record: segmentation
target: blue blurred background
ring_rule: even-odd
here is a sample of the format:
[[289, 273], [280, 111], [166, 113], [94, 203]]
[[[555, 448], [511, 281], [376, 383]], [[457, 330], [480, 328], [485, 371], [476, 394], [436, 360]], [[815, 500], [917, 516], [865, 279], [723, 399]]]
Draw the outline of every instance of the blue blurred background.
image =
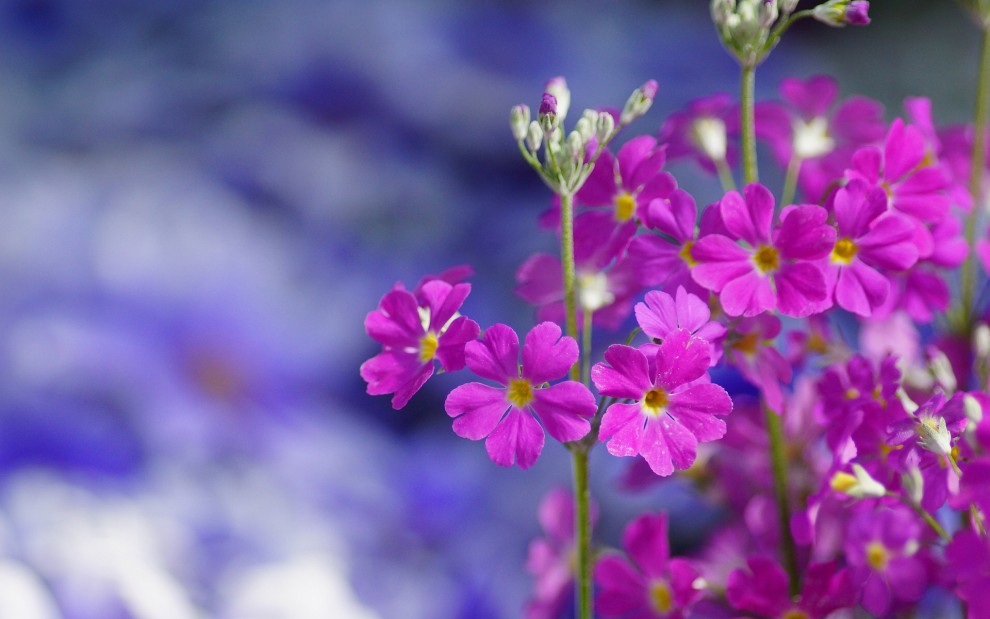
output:
[[[497, 321], [528, 330], [533, 313], [513, 296], [514, 271], [532, 251], [552, 251], [553, 239], [534, 226], [549, 197], [517, 152], [508, 131], [508, 109], [517, 102], [536, 106], [546, 78], [566, 75], [575, 109], [622, 104], [633, 88], [653, 77], [661, 83], [657, 103], [631, 134], [656, 132], [664, 116], [700, 96], [736, 89], [736, 69], [717, 42], [703, 0], [496, 1], [408, 0], [4, 0], [0, 13], [0, 617], [22, 619], [348, 618], [453, 619], [517, 618], [531, 588], [523, 567], [528, 541], [539, 534], [535, 506], [550, 487], [569, 484], [569, 461], [562, 447], [549, 443], [539, 463], [526, 473], [494, 467], [481, 445], [454, 437], [441, 403], [459, 376], [434, 378], [402, 412], [366, 394], [356, 368], [378, 349], [363, 333], [363, 318], [393, 284], [469, 262], [476, 272], [465, 312], [485, 327]], [[840, 76], [844, 91], [880, 98], [895, 116], [905, 95], [929, 95], [943, 123], [967, 118], [976, 49], [975, 31], [951, 2], [875, 2], [873, 27], [835, 32], [814, 23], [797, 27], [760, 71], [758, 95], [771, 98], [780, 78], [826, 72]], [[686, 545], [698, 539], [700, 501], [676, 483], [630, 497], [613, 488], [625, 465], [596, 450], [593, 466], [595, 494], [602, 505], [601, 539], [614, 544], [629, 516], [644, 508], [669, 508]], [[702, 204], [718, 196], [714, 184], [689, 165], [672, 169]]]

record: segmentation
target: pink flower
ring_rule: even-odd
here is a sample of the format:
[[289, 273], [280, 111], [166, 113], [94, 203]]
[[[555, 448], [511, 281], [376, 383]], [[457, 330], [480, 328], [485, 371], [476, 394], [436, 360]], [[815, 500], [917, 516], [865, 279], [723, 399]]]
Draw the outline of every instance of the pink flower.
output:
[[561, 328], [553, 323], [545, 322], [536, 326], [527, 334], [522, 350], [522, 365], [519, 365], [519, 339], [509, 326], [497, 324], [488, 329], [481, 340], [471, 342], [464, 348], [467, 365], [477, 375], [496, 382], [504, 387], [498, 388], [475, 382], [459, 386], [448, 395], [445, 404], [446, 413], [454, 419], [453, 430], [459, 436], [473, 440], [486, 439], [486, 449], [491, 459], [500, 466], [518, 465], [523, 469], [530, 468], [541, 453], [544, 442], [544, 434], [537, 417], [552, 437], [562, 442], [578, 440], [588, 433], [590, 426], [588, 419], [597, 411], [596, 399], [585, 386], [575, 381], [566, 381], [547, 387], [542, 384], [564, 377], [578, 358], [578, 344], [570, 337], [561, 337]]
[[908, 218], [887, 211], [887, 197], [882, 188], [870, 186], [861, 180], [854, 179], [836, 193], [833, 206], [839, 237], [826, 263], [825, 272], [830, 294], [834, 293], [837, 305], [860, 316], [869, 316], [885, 302], [890, 290], [890, 282], [879, 270], [906, 270], [918, 260], [918, 250], [914, 241], [915, 227]]
[[[549, 492], [539, 504], [538, 518], [545, 536], [531, 542], [525, 567], [534, 577], [534, 596], [526, 606], [525, 619], [557, 619], [573, 597], [575, 537], [574, 527], [575, 521], [574, 499], [569, 491], [558, 488]], [[592, 505], [590, 514], [592, 526], [597, 518], [597, 509]]]
[[885, 615], [895, 601], [916, 602], [922, 595], [927, 584], [924, 564], [916, 553], [921, 532], [921, 526], [914, 515], [901, 508], [857, 513], [850, 521], [846, 535], [845, 554], [855, 583], [863, 583], [861, 604], [868, 611], [876, 615]]
[[726, 335], [726, 327], [720, 323], [710, 320], [711, 313], [706, 303], [696, 296], [687, 292], [684, 287], [677, 287], [676, 298], [662, 291], [651, 291], [646, 294], [643, 302], [637, 304], [634, 309], [637, 321], [644, 333], [658, 343], [664, 340], [672, 333], [680, 329], [686, 329], [692, 336], [705, 340], [711, 346], [711, 364], [714, 365], [721, 357], [721, 339]]
[[378, 308], [366, 315], [365, 326], [368, 335], [383, 345], [383, 352], [361, 364], [360, 374], [368, 384], [367, 393], [371, 395], [393, 394], [392, 407], [400, 410], [432, 375], [435, 367], [434, 359], [439, 360], [445, 371], [455, 371], [464, 367], [464, 348], [466, 343], [477, 338], [480, 329], [477, 323], [457, 314], [470, 290], [470, 284], [451, 284], [441, 279], [434, 279], [421, 284], [414, 294], [402, 289], [392, 290], [383, 297]]
[[817, 75], [804, 80], [791, 78], [781, 81], [780, 94], [785, 103], [773, 102], [757, 103], [755, 111], [757, 136], [768, 142], [779, 165], [786, 166], [795, 158], [801, 162], [799, 184], [805, 196], [811, 201], [820, 200], [831, 182], [842, 175], [857, 148], [874, 143], [883, 138], [886, 128], [883, 116], [883, 107], [880, 103], [864, 97], [853, 97], [836, 106], [838, 85], [835, 79], [824, 75]]
[[783, 386], [791, 382], [792, 376], [792, 368], [775, 346], [773, 340], [779, 335], [782, 325], [780, 319], [772, 315], [765, 314], [756, 317], [744, 319], [735, 324], [734, 333], [726, 340], [725, 349], [730, 364], [735, 365], [749, 382], [761, 390], [761, 394], [767, 406], [780, 414], [784, 409], [784, 399]]
[[856, 601], [855, 591], [848, 569], [838, 570], [835, 563], [821, 563], [808, 566], [804, 579], [802, 592], [792, 600], [788, 590], [788, 576], [775, 561], [754, 555], [747, 560], [747, 569], [738, 569], [731, 573], [728, 579], [726, 594], [729, 602], [736, 610], [753, 613], [774, 619], [787, 619], [799, 617], [806, 619], [823, 619], [838, 609], [852, 607]]
[[595, 581], [598, 586], [595, 607], [596, 613], [606, 618], [681, 619], [695, 602], [701, 597], [701, 591], [694, 586], [700, 574], [690, 561], [680, 558], [670, 559], [667, 517], [665, 513], [655, 514], [647, 514], [636, 519], [626, 529], [623, 536], [623, 546], [632, 562], [612, 553], [603, 557], [595, 565]]
[[670, 160], [692, 156], [703, 168], [712, 173], [717, 171], [716, 162], [724, 162], [732, 167], [738, 158], [738, 147], [728, 140], [728, 135], [738, 135], [738, 107], [734, 99], [728, 94], [722, 93], [692, 101], [685, 110], [676, 112], [668, 116], [660, 130], [660, 141], [668, 143], [668, 156]]
[[667, 477], [676, 469], [686, 469], [694, 463], [698, 442], [716, 441], [726, 433], [725, 422], [718, 418], [731, 412], [732, 402], [724, 389], [708, 382], [709, 347], [706, 341], [691, 337], [688, 331], [682, 329], [672, 333], [664, 340], [652, 362], [642, 351], [625, 345], [611, 345], [604, 355], [608, 365], [599, 362], [592, 369], [592, 378], [600, 394], [634, 401], [630, 403], [614, 403], [606, 410], [601, 423], [599, 439], [607, 442], [608, 453], [618, 456], [642, 455], [656, 474]]
[[990, 546], [987, 539], [970, 528], [962, 528], [955, 535], [952, 541], [947, 547], [945, 553], [948, 574], [955, 585], [955, 593], [968, 604], [967, 619], [987, 619], [990, 615]]
[[676, 182], [670, 174], [662, 171], [666, 158], [666, 146], [658, 146], [656, 139], [650, 136], [640, 136], [625, 143], [614, 157], [609, 151], [603, 152], [586, 182], [575, 196], [575, 205], [590, 207], [608, 207], [614, 220], [618, 224], [645, 218], [646, 208], [652, 200], [668, 196], [676, 187]]
[[735, 191], [728, 192], [719, 203], [720, 213], [728, 234], [711, 234], [700, 239], [690, 251], [697, 264], [691, 272], [699, 284], [717, 293], [724, 310], [730, 316], [753, 316], [778, 309], [785, 315], [800, 317], [810, 315], [826, 297], [825, 280], [819, 268], [811, 262], [825, 257], [832, 250], [835, 240], [835, 230], [826, 223], [829, 214], [823, 208], [813, 205], [792, 206], [784, 210], [780, 227], [771, 235], [774, 206], [773, 196], [764, 186], [754, 183], [744, 189], [745, 198]]

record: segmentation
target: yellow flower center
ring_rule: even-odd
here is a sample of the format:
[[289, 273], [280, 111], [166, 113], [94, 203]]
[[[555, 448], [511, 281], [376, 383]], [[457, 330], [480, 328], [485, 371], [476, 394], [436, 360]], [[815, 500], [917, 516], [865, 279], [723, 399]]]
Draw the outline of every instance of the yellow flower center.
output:
[[796, 609], [791, 609], [782, 615], [781, 619], [809, 619], [809, 615], [803, 611]]
[[764, 245], [759, 247], [753, 257], [753, 261], [755, 265], [763, 275], [764, 274], [777, 271], [779, 268], [779, 252], [771, 246]]
[[643, 406], [650, 413], [657, 416], [668, 405], [669, 401], [667, 393], [662, 388], [655, 388], [646, 393], [643, 400]]
[[684, 260], [689, 267], [694, 267], [697, 263], [693, 258], [691, 254], [692, 249], [695, 241], [686, 241], [683, 245], [680, 251], [679, 250], [678, 256]]
[[851, 489], [857, 485], [858, 481], [854, 476], [848, 473], [839, 471], [835, 474], [830, 481], [830, 485], [831, 489], [837, 492], [845, 494]]
[[851, 400], [859, 398], [861, 394], [859, 390], [851, 386], [844, 394], [845, 398]]
[[654, 611], [661, 614], [667, 613], [672, 609], [673, 603], [672, 591], [666, 582], [662, 580], [657, 580], [650, 584], [650, 600]]
[[831, 261], [834, 263], [841, 263], [846, 265], [850, 264], [857, 253], [859, 249], [851, 239], [845, 237], [838, 240], [835, 245], [831, 254]]
[[759, 338], [756, 332], [747, 334], [732, 344], [732, 348], [746, 355], [752, 355], [757, 351], [759, 344]]
[[828, 352], [828, 342], [819, 334], [814, 332], [810, 334], [805, 347], [810, 351], [820, 354], [824, 354]]
[[637, 205], [635, 199], [627, 192], [624, 191], [614, 198], [615, 211], [615, 219], [620, 222], [626, 222], [631, 218], [635, 211]]
[[885, 569], [889, 561], [889, 554], [885, 546], [878, 541], [873, 541], [868, 544], [866, 552], [867, 561], [871, 568], [877, 571], [881, 571]]
[[534, 398], [532, 385], [527, 379], [516, 379], [509, 382], [507, 398], [512, 405], [518, 408], [522, 408], [531, 402]]
[[434, 332], [430, 331], [420, 340], [420, 351], [419, 358], [421, 362], [425, 363], [430, 361], [434, 358], [438, 345], [438, 340], [437, 336]]

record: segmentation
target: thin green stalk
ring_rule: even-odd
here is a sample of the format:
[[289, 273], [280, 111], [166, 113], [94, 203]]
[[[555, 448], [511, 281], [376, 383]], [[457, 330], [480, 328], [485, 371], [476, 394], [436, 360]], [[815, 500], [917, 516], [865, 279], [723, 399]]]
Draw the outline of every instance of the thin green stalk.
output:
[[917, 514], [924, 519], [929, 526], [945, 541], [950, 541], [951, 537], [932, 515], [919, 505], [913, 502], [905, 496], [889, 492], [885, 496], [895, 497], [905, 505], [911, 508]]
[[741, 135], [743, 163], [743, 184], [758, 182], [758, 174], [756, 152], [754, 108], [755, 92], [755, 66], [743, 65], [741, 73], [740, 93]]
[[591, 348], [592, 344], [593, 314], [592, 310], [585, 309], [583, 313], [582, 336], [582, 344], [581, 348], [582, 354], [582, 380], [585, 385], [590, 385]]
[[790, 595], [794, 596], [800, 594], [800, 587], [795, 546], [790, 527], [791, 514], [790, 510], [787, 475], [787, 466], [781, 420], [778, 414], [764, 404], [765, 419], [770, 442], [771, 459], [775, 498], [778, 509], [778, 515], [784, 567], [788, 575]]
[[802, 159], [796, 155], [793, 155], [788, 165], [781, 197], [778, 208], [791, 204], [795, 196], [797, 180], [802, 164]]
[[983, 28], [981, 52], [978, 69], [977, 91], [975, 100], [973, 150], [972, 151], [969, 190], [973, 198], [973, 206], [966, 220], [965, 229], [966, 240], [971, 250], [963, 266], [961, 288], [961, 323], [958, 328], [962, 334], [968, 333], [973, 312], [976, 273], [974, 253], [972, 249], [975, 239], [978, 217], [984, 206], [984, 194], [982, 184], [982, 179], [986, 162], [986, 145], [985, 136], [987, 128], [987, 109], [990, 98], [990, 79], [987, 74], [990, 70], [990, 30]]
[[[579, 336], [576, 317], [575, 289], [576, 281], [574, 252], [573, 209], [573, 196], [564, 192], [560, 195], [561, 203], [561, 261], [563, 269], [564, 298], [566, 313], [566, 327], [567, 335], [577, 340]], [[580, 359], [571, 367], [570, 378], [576, 381], [580, 381], [581, 368]]]
[[577, 582], [576, 593], [576, 598], [579, 619], [592, 619], [591, 560], [590, 493], [588, 483], [588, 449], [583, 445], [578, 445], [573, 449], [574, 489], [576, 505], [576, 578]]
[[713, 160], [724, 192], [728, 192], [736, 189], [732, 173], [725, 159]]

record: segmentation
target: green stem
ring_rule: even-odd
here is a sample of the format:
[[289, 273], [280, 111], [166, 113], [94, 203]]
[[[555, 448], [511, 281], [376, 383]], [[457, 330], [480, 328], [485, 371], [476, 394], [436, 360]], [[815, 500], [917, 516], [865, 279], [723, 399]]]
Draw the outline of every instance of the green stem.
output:
[[592, 619], [591, 560], [590, 497], [588, 482], [588, 450], [582, 445], [578, 445], [573, 451], [574, 486], [576, 506], [576, 568], [577, 574], [576, 599], [579, 619]]
[[791, 532], [790, 525], [791, 516], [790, 509], [787, 476], [787, 466], [781, 420], [780, 416], [764, 404], [765, 419], [770, 442], [770, 447], [775, 499], [778, 507], [778, 515], [784, 567], [789, 577], [789, 591], [792, 596], [798, 595], [800, 591], [795, 545]]
[[582, 336], [582, 344], [581, 348], [583, 361], [582, 366], [582, 380], [585, 385], [590, 385], [590, 374], [591, 358], [593, 311], [585, 309], [583, 313]]
[[[571, 194], [564, 193], [560, 195], [561, 205], [561, 261], [563, 269], [564, 298], [566, 313], [566, 329], [567, 335], [578, 340], [578, 331], [576, 315], [575, 290], [576, 281], [574, 251], [573, 210], [573, 198]], [[571, 368], [570, 379], [577, 381], [581, 380], [580, 358]]]
[[743, 65], [741, 73], [740, 93], [741, 135], [743, 163], [743, 184], [758, 182], [758, 175], [756, 153], [754, 107], [755, 77], [755, 66]]
[[798, 177], [801, 167], [802, 159], [796, 155], [793, 155], [788, 165], [784, 185], [782, 190], [781, 199], [778, 208], [781, 208], [792, 203], [796, 192], [796, 186]]
[[725, 159], [713, 160], [724, 192], [728, 192], [736, 189], [732, 173]]
[[898, 494], [888, 492], [887, 496], [895, 497], [900, 500], [903, 504], [911, 508], [917, 514], [924, 519], [929, 526], [945, 541], [950, 541], [951, 537], [930, 513], [925, 510], [919, 505], [913, 502], [906, 497]]
[[982, 179], [986, 162], [986, 140], [988, 99], [990, 99], [990, 80], [987, 75], [990, 70], [990, 31], [985, 27], [982, 31], [982, 43], [978, 71], [978, 76], [974, 115], [974, 132], [969, 187], [973, 200], [973, 206], [966, 220], [965, 233], [970, 252], [963, 266], [961, 288], [961, 323], [958, 328], [963, 335], [969, 333], [974, 301], [976, 270], [973, 248], [976, 232], [978, 217], [984, 206]]

